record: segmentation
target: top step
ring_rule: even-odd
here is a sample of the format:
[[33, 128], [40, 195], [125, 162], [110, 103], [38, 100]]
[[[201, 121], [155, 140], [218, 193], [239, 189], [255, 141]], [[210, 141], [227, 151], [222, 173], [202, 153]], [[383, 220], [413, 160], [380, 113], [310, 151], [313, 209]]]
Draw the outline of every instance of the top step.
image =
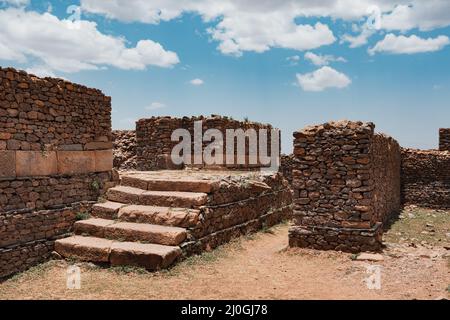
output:
[[206, 204], [208, 200], [208, 196], [207, 193], [186, 192], [172, 191], [148, 191], [137, 188], [125, 186], [116, 186], [116, 187], [109, 189], [107, 193], [107, 198], [109, 201], [127, 204], [133, 204], [151, 206], [156, 206], [178, 208], [180, 207], [185, 208], [197, 208]]
[[188, 192], [207, 193], [211, 193], [219, 189], [220, 184], [218, 180], [194, 179], [183, 177], [184, 178], [152, 177], [143, 174], [141, 175], [125, 175], [121, 177], [121, 185], [133, 187], [145, 190], [156, 191], [171, 191]]

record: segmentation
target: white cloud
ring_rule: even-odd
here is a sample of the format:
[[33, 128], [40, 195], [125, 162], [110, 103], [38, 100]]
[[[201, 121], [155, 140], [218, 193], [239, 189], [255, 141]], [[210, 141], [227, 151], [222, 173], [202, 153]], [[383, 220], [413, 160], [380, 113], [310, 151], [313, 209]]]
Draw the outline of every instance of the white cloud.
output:
[[293, 20], [289, 20], [284, 16], [278, 14], [264, 15], [247, 15], [243, 13], [238, 13], [234, 17], [226, 17], [214, 28], [209, 29], [212, 38], [220, 42], [218, 48], [222, 53], [231, 55], [240, 56], [245, 51], [264, 52], [273, 47], [300, 50], [305, 50], [314, 49], [326, 45], [332, 44], [336, 39], [327, 25], [318, 22], [314, 25], [296, 25]]
[[330, 67], [325, 66], [313, 72], [304, 74], [298, 74], [296, 75], [299, 86], [305, 91], [310, 91], [317, 92], [322, 91], [328, 88], [345, 88], [352, 82], [345, 74], [341, 73]]
[[428, 52], [432, 52], [440, 50], [444, 47], [450, 43], [449, 37], [441, 35], [435, 38], [426, 38], [428, 39], [421, 38], [415, 35], [412, 35], [408, 37], [403, 35], [397, 36], [391, 33], [386, 35], [384, 39], [380, 41], [372, 48], [368, 50], [369, 54], [373, 55], [377, 52], [385, 52], [395, 54], [410, 54]]
[[335, 57], [331, 55], [319, 55], [315, 54], [312, 52], [306, 52], [304, 56], [305, 59], [310, 61], [312, 63], [317, 66], [323, 66], [327, 65], [331, 62], [347, 62], [345, 61], [347, 60], [342, 57]]
[[200, 86], [204, 84], [204, 81], [201, 79], [196, 78], [196, 79], [191, 80], [189, 83], [195, 86]]
[[[328, 26], [320, 22], [314, 25], [304, 24], [297, 24], [295, 18], [309, 16], [322, 12], [320, 15], [327, 15], [333, 12], [328, 10], [329, 6], [340, 7], [335, 1], [327, 0], [328, 4], [314, 4], [304, 0], [298, 1], [288, 0], [262, 1], [250, 0], [246, 1], [234, 0], [215, 1], [207, 0], [188, 1], [184, 0], [158, 0], [154, 1], [136, 0], [122, 0], [106, 1], [82, 0], [81, 4], [84, 10], [124, 21], [138, 21], [148, 23], [157, 23], [177, 18], [186, 12], [193, 12], [202, 16], [204, 20], [215, 24], [207, 30], [213, 39], [219, 42], [218, 50], [225, 54], [239, 56], [246, 51], [263, 52], [275, 47], [299, 50], [309, 50], [333, 43], [336, 39]], [[339, 13], [349, 14], [348, 8], [338, 8]]]
[[286, 61], [288, 61], [289, 62], [291, 66], [296, 66], [300, 60], [300, 56], [299, 55], [296, 55], [288, 57], [287, 56]]
[[386, 13], [382, 16], [381, 22], [382, 28], [389, 30], [400, 30], [404, 31], [418, 28], [423, 31], [433, 30], [437, 28], [449, 26], [450, 24], [450, 1], [446, 0], [416, 0], [412, 1], [407, 1], [407, 3], [396, 6], [392, 12]]
[[366, 20], [369, 14], [368, 9], [375, 6], [381, 10], [381, 30], [410, 30], [416, 28], [423, 30], [430, 30], [450, 25], [450, 0], [323, 0], [319, 1], [301, 0], [224, 0], [219, 2], [214, 0], [116, 0], [103, 1], [93, 0], [81, 0], [81, 5], [84, 11], [104, 15], [110, 18], [125, 21], [137, 21], [154, 24], [179, 18], [186, 13], [198, 14], [212, 26], [208, 30], [212, 39], [219, 42], [218, 49], [225, 54], [239, 56], [247, 51], [262, 52], [275, 48], [284, 48], [298, 50], [312, 50], [333, 43], [335, 39], [333, 33], [326, 24], [320, 23], [314, 25], [306, 24], [298, 24], [298, 18], [327, 17], [351, 22], [355, 33], [357, 28], [361, 32], [356, 35], [345, 34], [340, 40], [350, 43], [350, 47], [354, 48], [367, 44], [368, 40], [375, 32], [365, 26], [359, 27], [355, 24]]
[[365, 27], [363, 27], [362, 31], [357, 35], [355, 36], [347, 34], [345, 34], [341, 37], [341, 41], [344, 42], [348, 42], [350, 48], [356, 48], [364, 45], [368, 43], [368, 39], [373, 35], [375, 34], [375, 30], [372, 30]]
[[167, 106], [163, 103], [159, 102], [152, 102], [152, 103], [144, 109], [149, 110], [154, 110], [164, 108]]
[[95, 70], [108, 65], [122, 69], [145, 70], [148, 66], [171, 67], [179, 62], [177, 54], [166, 50], [158, 43], [151, 40], [142, 40], [137, 43], [136, 47], [126, 48], [126, 39], [103, 34], [97, 29], [96, 23], [84, 20], [75, 22], [59, 19], [50, 13], [39, 13], [20, 9], [11, 8], [0, 11], [0, 59], [15, 60], [26, 62], [29, 58], [41, 60], [39, 64], [52, 71], [75, 72], [82, 70]]
[[52, 70], [45, 66], [40, 65], [42, 66], [37, 65], [26, 69], [25, 71], [28, 73], [33, 74], [39, 77], [56, 77], [55, 73]]

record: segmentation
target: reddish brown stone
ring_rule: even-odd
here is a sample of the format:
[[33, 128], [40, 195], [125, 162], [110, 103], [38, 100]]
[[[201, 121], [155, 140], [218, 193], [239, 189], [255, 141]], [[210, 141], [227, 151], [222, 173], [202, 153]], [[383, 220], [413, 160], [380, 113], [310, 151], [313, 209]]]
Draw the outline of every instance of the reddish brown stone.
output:
[[16, 173], [18, 177], [46, 176], [58, 174], [57, 165], [57, 159], [56, 152], [24, 151], [16, 151]]
[[0, 178], [12, 178], [16, 177], [16, 156], [15, 151], [0, 151]]
[[115, 242], [112, 246], [110, 261], [112, 265], [127, 265], [143, 267], [149, 270], [157, 270], [169, 267], [176, 259], [177, 257], [181, 255], [181, 249], [177, 247], [173, 247], [151, 244], [144, 244], [128, 242]]
[[95, 172], [104, 172], [111, 171], [113, 168], [113, 151], [111, 150], [99, 150], [95, 151]]
[[96, 160], [95, 152], [91, 151], [57, 151], [58, 162], [58, 174], [81, 174], [86, 173], [95, 172]]

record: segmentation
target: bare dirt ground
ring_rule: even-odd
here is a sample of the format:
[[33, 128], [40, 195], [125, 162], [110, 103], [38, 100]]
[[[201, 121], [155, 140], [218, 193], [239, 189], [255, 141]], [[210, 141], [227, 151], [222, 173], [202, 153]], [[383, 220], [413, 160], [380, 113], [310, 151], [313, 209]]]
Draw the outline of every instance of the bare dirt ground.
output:
[[[288, 225], [284, 224], [257, 234], [241, 238], [214, 251], [184, 261], [168, 271], [149, 273], [143, 270], [127, 268], [104, 268], [91, 264], [81, 263], [81, 290], [68, 290], [66, 286], [66, 271], [69, 263], [65, 261], [51, 261], [18, 275], [0, 284], [0, 299], [450, 299], [450, 212], [407, 208], [384, 237], [388, 247], [382, 252], [383, 262], [355, 261], [355, 255], [337, 252], [324, 252], [302, 249], [288, 249]], [[381, 265], [381, 290], [370, 290], [366, 285], [367, 269], [370, 265]]]

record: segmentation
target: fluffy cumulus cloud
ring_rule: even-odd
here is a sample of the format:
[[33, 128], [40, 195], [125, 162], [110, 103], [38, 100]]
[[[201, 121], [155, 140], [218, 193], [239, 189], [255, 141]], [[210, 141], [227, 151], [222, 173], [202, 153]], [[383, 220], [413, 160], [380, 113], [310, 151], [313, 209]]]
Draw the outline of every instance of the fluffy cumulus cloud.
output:
[[310, 91], [317, 92], [322, 91], [328, 88], [344, 88], [351, 84], [351, 80], [344, 74], [328, 66], [325, 66], [313, 72], [304, 74], [297, 74], [297, 81], [299, 86], [305, 91]]
[[[300, 19], [311, 17], [327, 17], [355, 22], [365, 21], [374, 11], [368, 9], [376, 7], [381, 29], [402, 31], [418, 28], [422, 30], [429, 30], [450, 25], [450, 1], [446, 0], [329, 0], [314, 1], [304, 0], [224, 0], [219, 2], [214, 0], [156, 0], [152, 1], [142, 0], [113, 0], [107, 1], [81, 0], [81, 5], [85, 11], [104, 15], [110, 18], [126, 21], [136, 21], [155, 24], [181, 17], [185, 13], [192, 13], [200, 15], [213, 26], [208, 29], [212, 39], [219, 43], [218, 48], [224, 54], [239, 56], [246, 51], [263, 52], [275, 47], [299, 50], [309, 50], [333, 43], [335, 39], [333, 33], [327, 25], [322, 23], [310, 24], [302, 24]], [[345, 34], [341, 41], [350, 43], [350, 47], [355, 48], [366, 44], [375, 31], [363, 27], [358, 34]]]
[[347, 62], [345, 61], [347, 60], [342, 57], [336, 57], [332, 55], [325, 55], [315, 54], [312, 52], [306, 52], [304, 56], [304, 58], [312, 63], [317, 66], [323, 66], [327, 65], [331, 62]]
[[391, 12], [382, 14], [381, 27], [388, 30], [400, 30], [404, 31], [418, 28], [423, 31], [426, 31], [450, 25], [450, 1], [446, 0], [416, 0], [412, 1], [408, 1], [395, 7]]
[[200, 86], [204, 84], [204, 81], [201, 79], [198, 78], [194, 79], [188, 82], [192, 85], [196, 86]]
[[397, 36], [391, 33], [386, 35], [384, 39], [378, 42], [374, 47], [369, 49], [368, 52], [372, 55], [378, 52], [385, 52], [393, 54], [411, 54], [427, 52], [432, 52], [440, 50], [444, 47], [450, 43], [449, 37], [445, 36], [439, 36], [435, 38], [426, 38], [428, 39], [421, 38], [415, 35], [412, 35], [408, 37], [403, 35]]
[[158, 43], [151, 40], [140, 40], [135, 47], [126, 47], [126, 39], [103, 34], [97, 28], [96, 23], [84, 20], [78, 21], [61, 20], [50, 13], [40, 13], [14, 8], [9, 8], [0, 11], [0, 59], [13, 60], [24, 62], [31, 60], [39, 60], [40, 70], [47, 70], [50, 74], [54, 71], [73, 72], [98, 69], [105, 66], [111, 66], [122, 69], [145, 70], [148, 66], [171, 67], [179, 62], [177, 54], [166, 50]]

